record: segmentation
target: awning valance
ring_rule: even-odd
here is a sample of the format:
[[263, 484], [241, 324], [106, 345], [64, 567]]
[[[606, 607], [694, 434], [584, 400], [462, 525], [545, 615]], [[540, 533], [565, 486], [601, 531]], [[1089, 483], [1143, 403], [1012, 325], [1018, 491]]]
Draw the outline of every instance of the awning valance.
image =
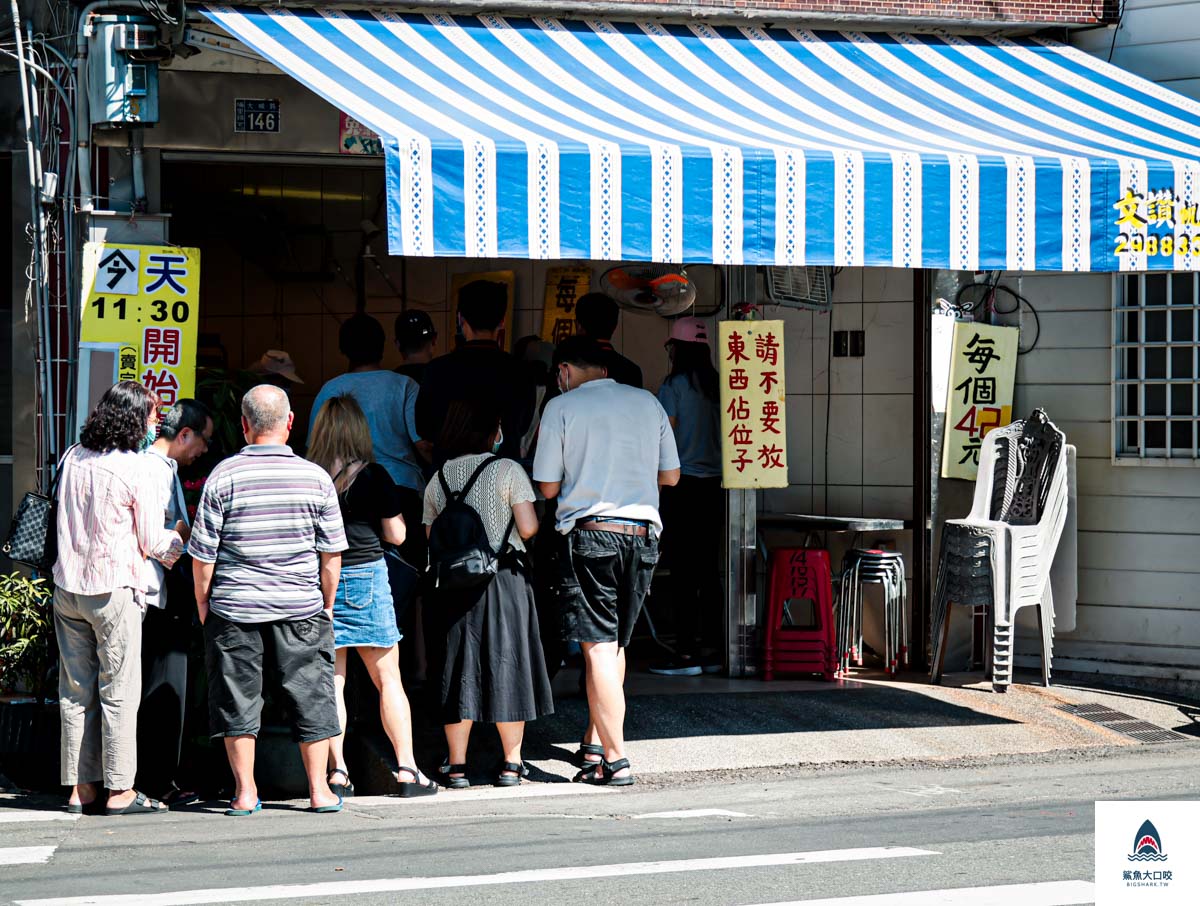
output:
[[389, 245], [393, 254], [486, 257], [569, 258], [731, 263], [1074, 271], [1200, 269], [1200, 104], [1067, 47], [1047, 41], [680, 24], [247, 8], [209, 6], [210, 20], [384, 138], [389, 198]]

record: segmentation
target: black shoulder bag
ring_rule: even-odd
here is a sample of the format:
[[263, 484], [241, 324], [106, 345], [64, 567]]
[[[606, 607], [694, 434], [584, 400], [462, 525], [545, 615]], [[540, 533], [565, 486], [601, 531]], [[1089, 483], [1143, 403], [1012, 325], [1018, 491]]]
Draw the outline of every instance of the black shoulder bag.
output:
[[56, 517], [58, 489], [67, 458], [77, 444], [69, 448], [59, 465], [48, 496], [35, 492], [27, 492], [22, 500], [12, 521], [7, 539], [0, 550], [13, 561], [31, 567], [41, 573], [50, 573], [57, 558], [57, 540]]

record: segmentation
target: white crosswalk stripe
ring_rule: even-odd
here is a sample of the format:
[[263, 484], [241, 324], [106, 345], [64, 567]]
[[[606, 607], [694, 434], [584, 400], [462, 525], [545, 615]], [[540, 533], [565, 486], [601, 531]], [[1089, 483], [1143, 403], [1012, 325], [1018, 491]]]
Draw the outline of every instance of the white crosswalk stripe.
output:
[[0, 865], [30, 864], [47, 862], [56, 850], [57, 846], [31, 846], [27, 847], [14, 847], [0, 848]]
[[960, 888], [794, 901], [758, 905], [763, 906], [1014, 906], [1077, 906], [1094, 903], [1094, 885], [1091, 881], [1076, 880], [965, 888]]
[[18, 906], [170, 906], [286, 899], [313, 897], [328, 901], [349, 895], [517, 884], [687, 872], [709, 871], [931, 856], [940, 855], [934, 851], [902, 847], [864, 848], [601, 865], [537, 869], [480, 875], [404, 878], [179, 891], [159, 894], [129, 894], [18, 900]]
[[0, 824], [57, 821], [76, 821], [81, 817], [77, 814], [70, 814], [60, 811], [29, 809], [0, 809]]

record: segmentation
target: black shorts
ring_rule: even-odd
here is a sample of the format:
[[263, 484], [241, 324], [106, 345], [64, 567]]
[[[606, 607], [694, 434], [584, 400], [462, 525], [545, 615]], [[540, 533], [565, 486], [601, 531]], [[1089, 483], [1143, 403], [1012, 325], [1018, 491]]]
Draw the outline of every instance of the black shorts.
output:
[[600, 531], [576, 530], [565, 537], [562, 555], [558, 559], [558, 588], [564, 640], [583, 642], [617, 642], [622, 648], [628, 645], [649, 589], [659, 555], [657, 539]]
[[294, 742], [314, 742], [340, 734], [334, 687], [334, 642], [331, 618], [323, 612], [309, 619], [252, 623], [235, 623], [210, 612], [204, 625], [210, 725], [212, 737], [258, 735], [261, 723], [263, 678], [265, 665], [275, 672], [290, 717]]

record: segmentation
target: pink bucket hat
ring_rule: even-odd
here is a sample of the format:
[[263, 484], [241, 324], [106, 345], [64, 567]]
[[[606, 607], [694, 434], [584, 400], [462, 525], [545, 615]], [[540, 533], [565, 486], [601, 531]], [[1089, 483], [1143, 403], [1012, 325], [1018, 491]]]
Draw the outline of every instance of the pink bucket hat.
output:
[[674, 341], [691, 342], [709, 344], [708, 329], [704, 320], [695, 317], [679, 318], [672, 322], [669, 337], [664, 346]]

